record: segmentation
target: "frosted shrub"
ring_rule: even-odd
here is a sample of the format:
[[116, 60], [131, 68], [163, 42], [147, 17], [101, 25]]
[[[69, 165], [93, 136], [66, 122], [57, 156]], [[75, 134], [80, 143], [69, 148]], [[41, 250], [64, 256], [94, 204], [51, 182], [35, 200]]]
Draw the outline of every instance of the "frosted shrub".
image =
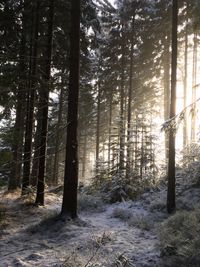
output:
[[160, 241], [161, 255], [166, 263], [162, 266], [200, 266], [200, 241], [199, 237], [200, 229], [200, 207], [198, 207], [193, 211], [189, 211], [191, 212], [186, 211], [178, 212], [162, 224], [159, 230], [159, 237]]
[[200, 145], [197, 143], [193, 143], [188, 146], [182, 151], [183, 155], [183, 159], [182, 163], [184, 167], [184, 169], [186, 173], [185, 178], [187, 179], [186, 183], [190, 182], [200, 185]]
[[122, 174], [119, 173], [114, 176], [113, 176], [111, 180], [107, 181], [104, 182], [101, 186], [101, 192], [104, 196], [106, 201], [110, 203], [122, 202], [122, 201], [130, 199], [136, 199], [138, 195], [140, 195], [142, 191], [140, 186], [138, 182], [138, 178], [133, 176], [131, 180], [127, 180]]
[[134, 227], [138, 227], [139, 229], [148, 231], [152, 229], [154, 225], [153, 220], [150, 220], [152, 219], [148, 217], [143, 215], [135, 215], [137, 216], [132, 216], [129, 220], [128, 222], [129, 226]]
[[127, 222], [130, 218], [131, 218], [132, 214], [131, 212], [125, 209], [120, 208], [116, 208], [113, 210], [112, 217], [121, 219], [122, 220]]
[[166, 209], [166, 201], [163, 199], [159, 198], [151, 202], [150, 206], [150, 210], [151, 212], [158, 211], [162, 211]]
[[113, 210], [112, 217], [121, 219], [121, 220], [126, 222], [129, 226], [134, 227], [136, 227], [143, 230], [147, 230], [147, 231], [153, 228], [153, 221], [148, 217], [144, 215], [140, 214], [135, 215], [130, 211], [126, 209], [118, 208], [117, 208]]
[[91, 210], [98, 211], [100, 212], [104, 210], [104, 206], [103, 202], [100, 197], [96, 197], [91, 195], [89, 195], [85, 193], [80, 193], [78, 197], [78, 207], [80, 211], [87, 210]]
[[36, 187], [30, 186], [28, 186], [25, 190], [23, 197], [22, 195], [21, 197], [25, 204], [29, 205], [30, 204], [34, 203], [36, 192]]

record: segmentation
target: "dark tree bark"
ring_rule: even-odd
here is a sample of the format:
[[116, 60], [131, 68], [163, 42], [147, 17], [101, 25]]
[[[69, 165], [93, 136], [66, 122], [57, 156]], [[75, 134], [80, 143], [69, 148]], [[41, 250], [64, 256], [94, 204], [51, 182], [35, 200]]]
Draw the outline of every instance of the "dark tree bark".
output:
[[42, 116], [41, 127], [41, 132], [39, 152], [39, 164], [37, 186], [37, 190], [35, 204], [38, 205], [44, 205], [44, 198], [45, 178], [46, 156], [47, 131], [48, 127], [48, 114], [49, 94], [50, 84], [51, 72], [51, 68], [52, 48], [53, 28], [54, 6], [54, 0], [51, 0], [50, 2], [48, 19], [47, 40], [45, 57], [44, 80], [44, 84], [39, 91], [39, 108]]
[[13, 145], [12, 149], [13, 157], [12, 159], [13, 163], [11, 168], [11, 172], [8, 185], [8, 190], [13, 190], [20, 186], [21, 182], [22, 158], [22, 153], [24, 129], [24, 103], [25, 99], [24, 96], [23, 89], [25, 89], [26, 83], [26, 76], [25, 72], [26, 66], [25, 62], [26, 46], [26, 32], [27, 30], [25, 24], [26, 26], [26, 10], [27, 6], [25, 1], [24, 4], [21, 0], [22, 12], [22, 24], [21, 41], [20, 48], [19, 71], [19, 81], [17, 95], [16, 114], [15, 123], [13, 131]]
[[34, 115], [35, 93], [36, 75], [37, 69], [37, 65], [38, 43], [38, 39], [39, 23], [39, 19], [40, 1], [35, 2], [35, 14], [34, 25], [33, 48], [33, 52], [31, 48], [30, 51], [30, 77], [31, 75], [30, 80], [29, 89], [27, 95], [27, 101], [26, 122], [25, 138], [24, 149], [24, 159], [23, 157], [24, 163], [23, 171], [22, 188], [22, 194], [26, 194], [26, 189], [29, 185], [30, 181], [31, 157], [32, 151], [32, 145], [33, 125]]
[[131, 153], [131, 147], [130, 143], [131, 139], [131, 129], [132, 111], [132, 99], [133, 81], [133, 58], [134, 40], [134, 23], [135, 15], [133, 15], [132, 22], [132, 29], [131, 36], [130, 59], [130, 69], [129, 80], [128, 99], [128, 107], [127, 126], [127, 154], [126, 173], [126, 178], [129, 179], [130, 177], [130, 171]]
[[61, 139], [61, 132], [60, 134], [62, 124], [63, 106], [64, 89], [64, 85], [62, 84], [61, 83], [62, 88], [61, 86], [59, 101], [58, 121], [57, 126], [56, 136], [55, 153], [53, 168], [53, 177], [52, 179], [53, 185], [58, 185], [59, 167], [59, 159], [60, 151], [59, 151]]
[[121, 67], [121, 76], [120, 95], [120, 124], [119, 126], [120, 130], [119, 143], [120, 141], [119, 148], [119, 171], [122, 172], [123, 172], [124, 168], [124, 164], [125, 146], [125, 138], [124, 115], [125, 94], [124, 90], [125, 76], [124, 67], [125, 69], [125, 43], [124, 36], [125, 38], [124, 30], [124, 26], [122, 22], [122, 26], [121, 49], [121, 54], [122, 58]]
[[[171, 89], [170, 110], [170, 118], [174, 117], [176, 113], [176, 84], [177, 62], [177, 36], [178, 14], [178, 0], [173, 0], [172, 15], [172, 52], [171, 73]], [[172, 213], [175, 210], [176, 206], [175, 195], [176, 197], [175, 188], [175, 134], [173, 130], [174, 129], [170, 129], [169, 134], [169, 151], [168, 172], [168, 180], [167, 201], [167, 209], [168, 213]]]
[[134, 165], [135, 171], [138, 175], [139, 174], [138, 161], [138, 156], [139, 144], [138, 135], [139, 137], [139, 132], [138, 127], [139, 123], [138, 114], [136, 110], [135, 115], [135, 121], [136, 121], [135, 125], [135, 129], [134, 136], [135, 134], [134, 147]]
[[38, 175], [39, 159], [40, 138], [41, 134], [41, 118], [40, 120], [41, 114], [40, 109], [38, 109], [36, 117], [37, 124], [36, 131], [34, 135], [34, 152], [32, 165], [32, 169], [30, 177], [30, 185], [32, 186], [36, 186], [37, 184]]
[[112, 130], [112, 123], [113, 107], [113, 91], [111, 88], [109, 103], [109, 128], [108, 139], [109, 137], [108, 144], [108, 167], [109, 173], [110, 173], [112, 165], [111, 162], [111, 156], [112, 136], [111, 138]]
[[63, 200], [61, 214], [64, 217], [77, 218], [77, 198], [78, 176], [78, 158], [77, 153], [78, 149], [77, 138], [78, 114], [78, 106], [79, 84], [79, 69], [80, 47], [80, 0], [71, 0], [71, 21], [70, 50], [70, 69], [69, 84], [68, 107], [68, 124], [67, 131], [66, 154], [65, 166], [64, 183], [64, 187]]
[[96, 130], [96, 175], [98, 179], [99, 177], [99, 153], [100, 137], [100, 119], [101, 111], [100, 113], [101, 99], [101, 91], [100, 84], [99, 82], [97, 86], [98, 88], [97, 105], [97, 113]]
[[[169, 104], [170, 98], [170, 37], [168, 36], [167, 35], [164, 44], [164, 119], [165, 121], [169, 119], [169, 118], [170, 110], [169, 112], [170, 106], [170, 102]], [[167, 131], [165, 134], [165, 156], [166, 164], [168, 161], [168, 156], [169, 150], [168, 152], [169, 142], [169, 135]]]
[[82, 166], [82, 177], [84, 183], [85, 180], [86, 167], [87, 155], [87, 131], [85, 128], [84, 135], [84, 142], [83, 151]]
[[[188, 67], [188, 2], [186, 2], [186, 19], [185, 36], [185, 43], [184, 60], [184, 108], [186, 108], [187, 104], [187, 85]], [[184, 117], [183, 130], [183, 147], [187, 146], [188, 142], [188, 137], [187, 120], [187, 116]]]

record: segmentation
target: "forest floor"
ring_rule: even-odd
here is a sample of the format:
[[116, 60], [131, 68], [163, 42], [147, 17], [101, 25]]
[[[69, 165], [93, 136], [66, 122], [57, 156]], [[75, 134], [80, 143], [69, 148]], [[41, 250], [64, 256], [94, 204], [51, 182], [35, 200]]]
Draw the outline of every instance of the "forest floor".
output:
[[55, 218], [61, 208], [61, 198], [54, 194], [46, 194], [46, 200], [45, 207], [35, 207], [27, 204], [20, 198], [18, 193], [12, 194], [5, 194], [1, 193], [1, 205], [5, 205], [5, 211], [3, 223], [1, 224], [0, 239], [0, 267], [13, 266], [41, 266], [45, 267], [50, 266], [84, 267], [93, 266], [156, 266], [159, 259], [159, 250], [156, 246], [157, 242], [157, 237], [153, 230], [148, 231], [139, 227], [134, 227], [114, 215], [129, 216], [128, 214], [132, 213], [139, 216], [146, 216], [148, 212], [142, 205], [141, 202], [133, 202], [131, 201], [109, 205], [104, 205], [99, 209], [86, 210], [80, 213], [80, 218], [74, 222], [70, 221], [65, 222]]
[[95, 197], [90, 199], [82, 198], [82, 205], [89, 203], [93, 205], [80, 211], [80, 217], [75, 221], [62, 221], [56, 216], [60, 212], [62, 198], [55, 194], [50, 193], [46, 194], [44, 207], [35, 207], [27, 203], [21, 198], [19, 193], [12, 194], [0, 192], [0, 202], [2, 207], [5, 207], [4, 218], [0, 225], [0, 267], [13, 266], [23, 267], [36, 266], [46, 267], [50, 266], [81, 267], [95, 267], [99, 266], [104, 267], [150, 267], [163, 266], [160, 262], [160, 252], [158, 244], [157, 229], [160, 222], [168, 217], [164, 208], [166, 196], [166, 190], [157, 192], [149, 192], [145, 194], [137, 201], [126, 201], [119, 203], [101, 205], [97, 202], [95, 207]]

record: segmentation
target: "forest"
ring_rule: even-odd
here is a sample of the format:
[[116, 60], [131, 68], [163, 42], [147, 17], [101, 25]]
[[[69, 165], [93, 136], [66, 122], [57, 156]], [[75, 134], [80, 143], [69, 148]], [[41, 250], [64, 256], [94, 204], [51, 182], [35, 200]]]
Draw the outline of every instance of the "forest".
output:
[[200, 0], [47, 0], [0, 0], [0, 267], [169, 267], [200, 267], [200, 76]]

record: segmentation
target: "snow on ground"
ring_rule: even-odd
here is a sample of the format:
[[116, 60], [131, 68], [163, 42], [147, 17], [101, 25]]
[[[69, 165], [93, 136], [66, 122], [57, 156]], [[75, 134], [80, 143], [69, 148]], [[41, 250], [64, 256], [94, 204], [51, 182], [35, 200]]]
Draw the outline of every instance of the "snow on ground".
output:
[[80, 218], [74, 222], [68, 221], [64, 222], [54, 216], [59, 213], [61, 205], [61, 200], [56, 194], [48, 194], [46, 198], [46, 203], [45, 207], [34, 207], [30, 205], [25, 205], [18, 195], [7, 194], [1, 197], [1, 202], [7, 206], [4, 222], [0, 230], [0, 267], [21, 266], [27, 267], [36, 266], [46, 267], [50, 266], [81, 267], [93, 267], [97, 266], [106, 267], [118, 266], [135, 267], [159, 266], [159, 250], [157, 247], [157, 238], [153, 229], [147, 231], [129, 224], [125, 221], [114, 217], [116, 210], [120, 211], [140, 217], [143, 216], [151, 221], [151, 214], [141, 202], [133, 202], [131, 201], [109, 205], [106, 205], [104, 210], [99, 212], [88, 210], [80, 213]]

